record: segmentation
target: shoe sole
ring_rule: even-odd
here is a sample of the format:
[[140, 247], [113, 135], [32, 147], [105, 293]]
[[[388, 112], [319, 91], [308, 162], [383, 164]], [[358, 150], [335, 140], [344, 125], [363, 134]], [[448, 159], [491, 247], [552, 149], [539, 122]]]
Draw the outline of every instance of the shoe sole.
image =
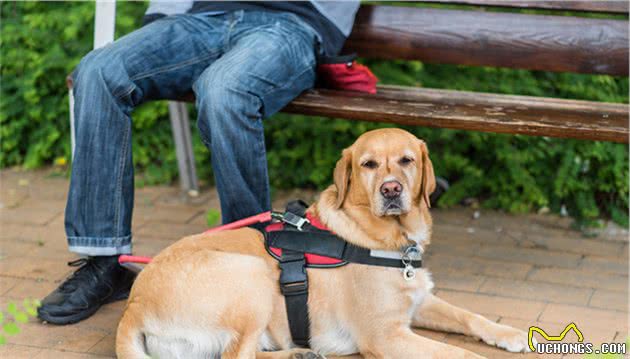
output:
[[88, 318], [96, 312], [104, 303], [99, 304], [99, 305], [82, 312], [74, 314], [67, 316], [50, 316], [47, 312], [39, 311], [38, 309], [38, 317], [39, 319], [48, 323], [58, 325], [62, 325], [73, 324]]

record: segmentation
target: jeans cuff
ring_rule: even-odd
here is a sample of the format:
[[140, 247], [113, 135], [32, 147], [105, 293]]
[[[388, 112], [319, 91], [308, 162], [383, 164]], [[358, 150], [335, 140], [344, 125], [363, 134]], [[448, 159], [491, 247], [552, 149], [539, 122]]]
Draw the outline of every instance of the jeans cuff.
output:
[[68, 237], [69, 250], [72, 252], [83, 255], [94, 256], [106, 256], [124, 254], [130, 254], [132, 249], [131, 242], [131, 235], [121, 237]]

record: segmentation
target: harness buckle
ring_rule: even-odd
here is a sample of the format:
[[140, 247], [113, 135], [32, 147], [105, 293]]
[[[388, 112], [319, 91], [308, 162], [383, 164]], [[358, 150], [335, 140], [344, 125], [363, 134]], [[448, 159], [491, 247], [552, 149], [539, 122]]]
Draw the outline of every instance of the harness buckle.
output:
[[281, 293], [285, 296], [289, 296], [306, 294], [308, 291], [308, 280], [303, 280], [305, 281], [286, 283], [281, 283], [280, 287]]
[[310, 224], [310, 221], [306, 218], [299, 216], [287, 211], [288, 212], [285, 212], [281, 219], [283, 222], [291, 225], [295, 227], [300, 231], [304, 230], [302, 229], [305, 224]]
[[306, 266], [305, 258], [303, 253], [299, 253], [286, 251], [283, 255], [279, 265], [281, 270], [279, 281], [280, 285], [281, 293], [286, 296], [290, 296], [306, 294], [308, 291], [308, 279], [305, 266]]

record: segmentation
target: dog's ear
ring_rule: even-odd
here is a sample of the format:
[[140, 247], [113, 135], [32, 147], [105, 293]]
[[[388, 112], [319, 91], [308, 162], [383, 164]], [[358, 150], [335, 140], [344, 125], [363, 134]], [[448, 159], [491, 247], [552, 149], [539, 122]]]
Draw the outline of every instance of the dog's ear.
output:
[[350, 148], [345, 148], [342, 153], [342, 157], [337, 161], [336, 166], [334, 172], [334, 183], [337, 189], [337, 199], [335, 205], [336, 209], [340, 208], [344, 201], [347, 193], [350, 179], [352, 165], [352, 153]]
[[428, 208], [432, 207], [431, 206], [430, 201], [430, 196], [434, 191], [436, 187], [436, 183], [434, 171], [432, 163], [429, 157], [429, 152], [425, 142], [421, 140], [418, 140], [420, 148], [421, 157], [422, 157], [421, 163], [422, 164], [418, 163], [419, 171], [418, 171], [421, 175], [420, 200], [424, 200]]

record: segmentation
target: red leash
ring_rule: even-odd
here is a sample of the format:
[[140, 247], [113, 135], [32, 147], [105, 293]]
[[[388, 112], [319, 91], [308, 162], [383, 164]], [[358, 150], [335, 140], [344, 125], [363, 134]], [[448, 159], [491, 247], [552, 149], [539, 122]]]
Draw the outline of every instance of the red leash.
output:
[[[272, 211], [268, 211], [230, 223], [212, 228], [203, 233], [212, 233], [221, 231], [241, 228], [252, 224], [268, 222], [272, 219]], [[120, 255], [118, 260], [119, 264], [123, 265], [127, 263], [134, 263], [147, 264], [151, 262], [152, 258], [148, 257], [128, 255]]]

